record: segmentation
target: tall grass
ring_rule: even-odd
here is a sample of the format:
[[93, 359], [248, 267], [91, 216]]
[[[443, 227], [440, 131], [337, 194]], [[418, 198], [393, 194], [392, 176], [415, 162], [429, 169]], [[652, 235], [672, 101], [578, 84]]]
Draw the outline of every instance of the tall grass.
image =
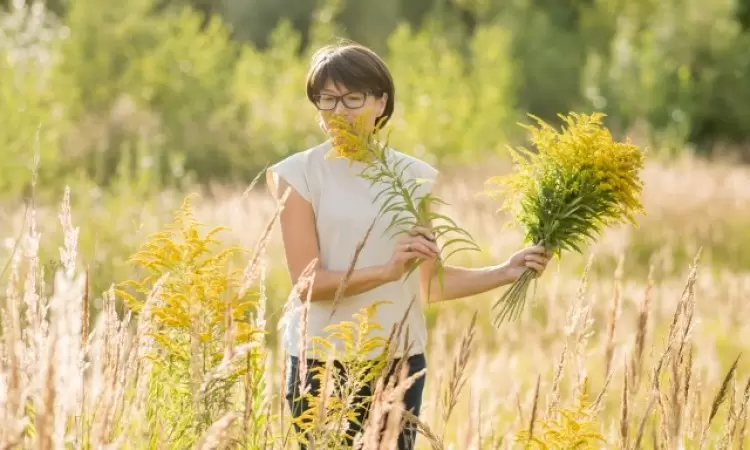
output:
[[[747, 443], [748, 364], [741, 354], [750, 341], [750, 327], [746, 324], [748, 273], [729, 253], [728, 234], [750, 222], [741, 207], [750, 203], [750, 191], [737, 181], [748, 175], [744, 169], [686, 164], [668, 167], [650, 166], [646, 176], [646, 217], [640, 230], [614, 229], [585, 258], [565, 260], [565, 266], [552, 266], [539, 283], [535, 300], [514, 327], [491, 328], [486, 314], [493, 296], [487, 295], [428, 308], [430, 335], [423, 414], [416, 418], [401, 409], [400, 399], [410, 382], [397, 367], [393, 379], [386, 379], [386, 360], [366, 361], [360, 357], [376, 345], [388, 352], [390, 343], [369, 337], [371, 310], [334, 330], [361, 338], [346, 356], [350, 375], [344, 383], [333, 371], [323, 371], [325, 389], [312, 402], [303, 427], [321, 448], [342, 448], [343, 418], [353, 407], [351, 392], [364, 381], [362, 367], [368, 364], [375, 389], [361, 439], [364, 448], [392, 448], [395, 426], [404, 421], [417, 422], [420, 448], [568, 448], [582, 442], [581, 448], [740, 448]], [[103, 293], [90, 289], [93, 272], [80, 248], [87, 234], [86, 212], [70, 206], [77, 192], [71, 192], [51, 210], [41, 204], [13, 215], [15, 227], [3, 231], [11, 261], [2, 277], [4, 289], [0, 378], [0, 447], [6, 448], [290, 448], [304, 436], [295, 431], [284, 397], [287, 364], [273, 332], [289, 289], [279, 240], [273, 237], [278, 208], [262, 193], [226, 193], [177, 203], [128, 256], [137, 256]], [[498, 231], [501, 221], [488, 200], [467, 196], [477, 187], [465, 178], [446, 176], [443, 187], [452, 217], [458, 217], [486, 251], [466, 257], [465, 264], [478, 264], [502, 257], [521, 241], [517, 230]], [[60, 228], [59, 264], [52, 275], [44, 264], [41, 250], [53, 238], [53, 228]], [[702, 222], [716, 226], [704, 232]]]

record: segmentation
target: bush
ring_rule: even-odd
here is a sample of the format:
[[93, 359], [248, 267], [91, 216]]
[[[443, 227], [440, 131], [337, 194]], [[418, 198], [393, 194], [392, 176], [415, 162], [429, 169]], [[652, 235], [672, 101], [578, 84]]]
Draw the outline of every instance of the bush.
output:
[[590, 47], [583, 84], [584, 93], [590, 105], [609, 114], [613, 125], [623, 130], [645, 125], [648, 137], [658, 145], [674, 152], [682, 151], [686, 143], [711, 143], [716, 140], [741, 141], [749, 136], [746, 118], [750, 112], [748, 105], [736, 103], [737, 89], [742, 92], [746, 89], [738, 78], [750, 75], [747, 54], [747, 35], [743, 34], [735, 14], [735, 0], [726, 0], [709, 4], [692, 0], [674, 0], [651, 5], [636, 3], [623, 10], [616, 8], [619, 2], [612, 0], [601, 0], [588, 13], [589, 39], [607, 44]]

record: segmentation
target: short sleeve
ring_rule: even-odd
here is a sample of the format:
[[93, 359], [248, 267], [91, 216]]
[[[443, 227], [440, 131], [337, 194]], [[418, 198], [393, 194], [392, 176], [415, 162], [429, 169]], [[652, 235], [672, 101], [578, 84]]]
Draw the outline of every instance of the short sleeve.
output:
[[420, 174], [418, 174], [419, 177], [428, 181], [432, 184], [436, 182], [439, 175], [439, 170], [431, 165], [423, 161], [419, 160], [419, 164], [418, 165]]
[[280, 178], [284, 180], [302, 197], [309, 202], [311, 201], [311, 190], [308, 182], [307, 167], [307, 153], [301, 152], [292, 155], [275, 164], [267, 169], [266, 175], [266, 179], [273, 193], [276, 193]]
[[439, 176], [439, 170], [423, 160], [417, 158], [411, 157], [409, 163], [413, 176], [420, 182], [421, 187], [418, 191], [421, 197], [430, 193], [431, 193], [436, 183]]

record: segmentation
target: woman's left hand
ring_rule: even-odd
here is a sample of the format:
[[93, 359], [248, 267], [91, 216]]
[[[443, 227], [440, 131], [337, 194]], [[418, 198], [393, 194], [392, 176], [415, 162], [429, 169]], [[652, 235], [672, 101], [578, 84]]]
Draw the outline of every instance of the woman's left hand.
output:
[[527, 269], [531, 269], [535, 271], [537, 276], [541, 275], [546, 268], [549, 261], [553, 255], [552, 251], [547, 250], [542, 246], [537, 245], [525, 248], [517, 252], [509, 258], [506, 264], [506, 269], [508, 274], [515, 282]]

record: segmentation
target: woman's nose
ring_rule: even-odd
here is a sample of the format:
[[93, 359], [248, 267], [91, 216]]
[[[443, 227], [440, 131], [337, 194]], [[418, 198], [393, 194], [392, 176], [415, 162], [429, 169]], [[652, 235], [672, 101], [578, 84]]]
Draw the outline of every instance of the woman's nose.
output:
[[343, 114], [347, 112], [347, 108], [344, 106], [343, 101], [344, 100], [339, 99], [334, 109], [334, 112], [337, 114]]

